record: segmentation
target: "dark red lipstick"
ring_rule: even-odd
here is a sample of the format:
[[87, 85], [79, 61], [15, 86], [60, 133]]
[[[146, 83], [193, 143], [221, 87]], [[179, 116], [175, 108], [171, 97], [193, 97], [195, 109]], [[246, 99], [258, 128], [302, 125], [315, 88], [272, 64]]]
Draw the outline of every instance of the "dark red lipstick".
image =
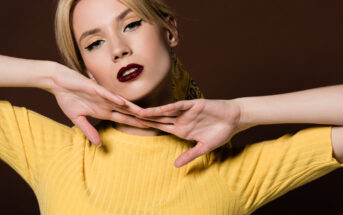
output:
[[117, 75], [117, 78], [120, 82], [124, 82], [129, 81], [136, 78], [143, 72], [144, 68], [144, 66], [137, 64], [132, 63], [132, 64], [127, 65], [126, 67], [122, 67], [119, 71]]

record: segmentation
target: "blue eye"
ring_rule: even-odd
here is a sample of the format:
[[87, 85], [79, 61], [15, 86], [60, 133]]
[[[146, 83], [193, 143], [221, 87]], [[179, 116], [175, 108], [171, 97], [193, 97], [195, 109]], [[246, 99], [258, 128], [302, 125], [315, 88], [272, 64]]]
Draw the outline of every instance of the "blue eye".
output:
[[91, 51], [95, 48], [99, 47], [104, 41], [102, 40], [98, 40], [92, 43], [88, 46], [84, 49], [87, 49], [89, 51]]
[[141, 26], [141, 24], [143, 20], [141, 18], [141, 20], [134, 22], [133, 22], [129, 24], [125, 27], [124, 32], [128, 29], [129, 30], [130, 30], [137, 27]]

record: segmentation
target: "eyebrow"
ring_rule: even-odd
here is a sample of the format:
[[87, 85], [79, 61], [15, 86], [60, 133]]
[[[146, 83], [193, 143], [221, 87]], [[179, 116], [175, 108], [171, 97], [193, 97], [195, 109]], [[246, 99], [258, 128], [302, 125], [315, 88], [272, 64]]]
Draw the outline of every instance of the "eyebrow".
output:
[[[86, 37], [93, 34], [99, 33], [102, 30], [98, 28], [94, 28], [96, 29], [93, 29], [83, 32], [79, 39], [79, 43]], [[130, 12], [131, 12], [133, 11], [129, 8], [127, 9], [120, 14], [114, 19], [119, 20], [121, 20], [125, 18]]]

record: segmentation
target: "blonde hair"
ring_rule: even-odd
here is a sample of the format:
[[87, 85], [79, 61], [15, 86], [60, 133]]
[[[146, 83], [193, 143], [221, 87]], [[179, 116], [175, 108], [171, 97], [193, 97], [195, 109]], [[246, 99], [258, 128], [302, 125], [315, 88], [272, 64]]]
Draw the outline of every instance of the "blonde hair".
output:
[[[57, 7], [55, 19], [55, 35], [58, 48], [66, 64], [73, 69], [80, 72], [84, 72], [85, 68], [84, 64], [75, 39], [73, 31], [72, 22], [72, 17], [74, 9], [77, 4], [80, 0], [59, 0]], [[172, 10], [167, 4], [165, 0], [119, 0], [124, 4], [132, 10], [137, 14], [143, 19], [151, 23], [153, 23], [172, 32], [175, 27], [165, 18], [169, 16], [175, 19], [175, 14]]]
[[[73, 69], [84, 73], [85, 67], [74, 36], [72, 25], [72, 16], [75, 7], [80, 0], [59, 0], [55, 18], [55, 34], [58, 48], [66, 64]], [[175, 30], [175, 26], [165, 17], [169, 17], [175, 20], [175, 14], [165, 1], [167, 0], [119, 0], [143, 19], [151, 23], [157, 24], [159, 26], [172, 32]], [[174, 100], [178, 101], [181, 100], [187, 100], [201, 98], [205, 97], [198, 86], [186, 71], [181, 62], [174, 52], [172, 50], [171, 55], [173, 60], [172, 67], [174, 95]], [[224, 145], [231, 147], [230, 142]]]

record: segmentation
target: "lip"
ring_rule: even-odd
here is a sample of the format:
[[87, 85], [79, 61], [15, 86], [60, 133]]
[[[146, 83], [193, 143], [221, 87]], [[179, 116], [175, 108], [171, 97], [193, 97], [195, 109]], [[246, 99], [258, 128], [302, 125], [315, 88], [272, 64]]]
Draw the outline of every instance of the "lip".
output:
[[[121, 82], [124, 82], [132, 80], [136, 78], [143, 72], [144, 68], [144, 66], [137, 64], [133, 63], [126, 66], [127, 67], [122, 67], [119, 71], [117, 75], [117, 79]], [[128, 70], [132, 68], [137, 68], [137, 70], [136, 71], [129, 74], [130, 75], [123, 76], [123, 74]]]

